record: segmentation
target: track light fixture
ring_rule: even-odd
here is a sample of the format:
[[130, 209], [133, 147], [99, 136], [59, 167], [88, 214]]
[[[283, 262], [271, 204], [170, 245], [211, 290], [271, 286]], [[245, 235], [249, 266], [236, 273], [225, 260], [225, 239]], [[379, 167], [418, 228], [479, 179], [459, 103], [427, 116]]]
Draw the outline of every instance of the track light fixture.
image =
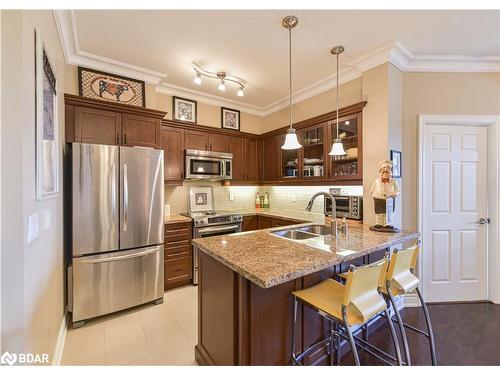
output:
[[201, 78], [202, 76], [219, 80], [219, 83], [217, 87], [219, 91], [226, 91], [226, 82], [231, 82], [240, 86], [237, 92], [237, 97], [244, 97], [244, 92], [245, 86], [247, 82], [239, 77], [228, 75], [225, 71], [215, 72], [211, 72], [204, 69], [194, 62], [193, 63], [193, 68], [195, 72], [195, 76], [193, 80], [195, 84], [201, 85], [202, 80]]

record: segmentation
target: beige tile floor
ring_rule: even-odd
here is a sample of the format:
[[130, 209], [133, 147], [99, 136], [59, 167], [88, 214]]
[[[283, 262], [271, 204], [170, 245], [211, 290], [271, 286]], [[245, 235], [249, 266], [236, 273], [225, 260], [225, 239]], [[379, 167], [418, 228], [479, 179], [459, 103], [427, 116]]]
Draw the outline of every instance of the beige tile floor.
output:
[[62, 365], [196, 365], [194, 357], [194, 347], [197, 342], [197, 287], [189, 286], [166, 292], [164, 296], [164, 303], [159, 305], [150, 304], [88, 321], [85, 326], [76, 329], [68, 328], [63, 354]]

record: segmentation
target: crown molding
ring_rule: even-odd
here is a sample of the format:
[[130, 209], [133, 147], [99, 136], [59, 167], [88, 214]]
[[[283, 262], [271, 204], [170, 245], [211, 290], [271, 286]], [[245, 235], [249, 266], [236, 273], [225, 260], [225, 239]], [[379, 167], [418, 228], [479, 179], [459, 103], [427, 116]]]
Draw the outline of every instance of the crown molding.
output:
[[149, 84], [157, 85], [168, 76], [166, 74], [147, 69], [120, 61], [89, 53], [81, 50], [79, 46], [77, 34], [76, 21], [73, 10], [53, 10], [54, 17], [65, 60], [67, 64], [80, 66], [126, 76], [144, 81]]
[[[120, 61], [93, 54], [80, 49], [78, 41], [76, 20], [73, 10], [53, 10], [54, 17], [66, 63], [109, 72], [142, 80], [149, 84], [156, 86], [155, 91], [162, 94], [184, 96], [206, 104], [230, 107], [250, 114], [264, 117], [288, 107], [288, 96], [264, 106], [258, 106], [195, 90], [166, 83], [167, 74], [154, 71]], [[480, 57], [460, 55], [421, 55], [413, 54], [397, 41], [392, 41], [381, 46], [356, 59], [349, 62], [347, 68], [341, 71], [339, 83], [343, 84], [360, 77], [362, 73], [384, 63], [390, 63], [404, 72], [500, 72], [500, 56], [490, 56]], [[336, 75], [330, 75], [292, 94], [292, 104], [296, 104], [332, 89], [336, 87]]]

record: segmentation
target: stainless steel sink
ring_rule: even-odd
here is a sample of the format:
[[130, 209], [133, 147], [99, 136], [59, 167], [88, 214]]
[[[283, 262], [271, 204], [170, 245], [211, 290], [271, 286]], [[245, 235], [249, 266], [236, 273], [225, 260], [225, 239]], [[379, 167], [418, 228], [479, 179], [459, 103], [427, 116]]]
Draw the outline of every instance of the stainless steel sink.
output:
[[318, 237], [318, 235], [316, 234], [308, 233], [295, 229], [291, 229], [289, 230], [285, 230], [272, 232], [272, 234], [277, 235], [275, 236], [283, 237], [294, 240], [306, 240], [312, 238]]
[[311, 225], [309, 226], [301, 227], [294, 229], [298, 231], [305, 232], [318, 235], [327, 235], [331, 233], [331, 228], [330, 226], [320, 225]]

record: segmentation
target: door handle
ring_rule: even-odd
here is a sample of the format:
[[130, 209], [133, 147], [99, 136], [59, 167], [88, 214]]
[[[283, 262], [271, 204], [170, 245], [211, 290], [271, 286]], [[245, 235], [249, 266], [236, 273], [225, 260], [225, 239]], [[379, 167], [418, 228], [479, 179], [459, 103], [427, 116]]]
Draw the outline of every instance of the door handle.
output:
[[129, 202], [128, 191], [128, 177], [127, 164], [123, 164], [123, 182], [124, 180], [123, 193], [124, 207], [123, 216], [123, 231], [127, 231], [128, 223], [128, 206]]
[[158, 252], [161, 247], [157, 246], [153, 248], [148, 248], [144, 250], [139, 252], [122, 255], [100, 256], [93, 258], [79, 258], [77, 262], [84, 264], [92, 264], [117, 261], [141, 257], [147, 255]]
[[490, 218], [481, 218], [477, 221], [476, 222], [477, 224], [481, 224], [482, 225], [491, 223], [490, 222]]

